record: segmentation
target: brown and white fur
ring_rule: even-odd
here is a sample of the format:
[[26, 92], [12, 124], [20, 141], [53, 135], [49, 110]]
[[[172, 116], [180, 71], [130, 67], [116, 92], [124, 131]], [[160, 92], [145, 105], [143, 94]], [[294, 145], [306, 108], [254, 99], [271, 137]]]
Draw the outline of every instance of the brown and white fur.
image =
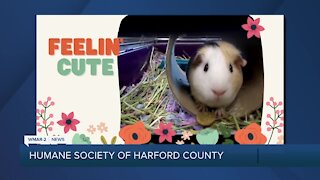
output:
[[246, 60], [242, 58], [240, 51], [233, 45], [227, 42], [221, 41], [213, 44], [205, 45], [203, 47], [199, 48], [194, 58], [190, 60], [187, 72], [187, 77], [189, 81], [191, 93], [194, 98], [198, 103], [199, 111], [205, 111], [209, 108], [207, 107], [216, 109], [216, 116], [220, 117], [225, 115], [225, 108], [229, 106], [235, 99], [243, 83], [243, 79], [242, 68], [247, 64]]

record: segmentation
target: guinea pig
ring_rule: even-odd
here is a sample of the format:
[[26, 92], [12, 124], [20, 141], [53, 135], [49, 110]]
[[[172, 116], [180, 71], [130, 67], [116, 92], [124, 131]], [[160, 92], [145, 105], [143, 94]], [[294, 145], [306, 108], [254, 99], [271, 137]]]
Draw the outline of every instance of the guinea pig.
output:
[[242, 58], [241, 53], [234, 45], [224, 41], [221, 41], [209, 44], [206, 44], [199, 48], [195, 56], [189, 62], [186, 74], [189, 82], [191, 94], [197, 103], [198, 111], [206, 111], [209, 109], [215, 109], [215, 113], [216, 117], [220, 117], [225, 116], [225, 108], [229, 106], [235, 99], [243, 83], [243, 77], [242, 68], [246, 66], [247, 62], [246, 60]]

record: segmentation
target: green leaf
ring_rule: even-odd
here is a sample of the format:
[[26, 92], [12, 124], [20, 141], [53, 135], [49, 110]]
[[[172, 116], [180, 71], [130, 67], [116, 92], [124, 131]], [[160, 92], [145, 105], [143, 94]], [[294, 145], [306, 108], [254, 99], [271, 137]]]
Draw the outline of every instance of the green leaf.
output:
[[215, 144], [217, 143], [219, 138], [219, 134], [217, 130], [216, 129], [208, 128], [207, 128], [202, 130], [197, 133], [196, 138], [199, 144]]
[[107, 144], [107, 142], [104, 136], [102, 134], [101, 137], [100, 136], [101, 141], [103, 144]]
[[234, 141], [230, 139], [225, 139], [225, 141], [221, 144], [234, 144]]
[[114, 136], [111, 141], [111, 144], [115, 144], [117, 139], [117, 138], [118, 137]]
[[73, 137], [72, 142], [72, 144], [91, 144], [90, 138], [85, 136], [84, 134], [80, 134], [76, 133]]
[[223, 136], [225, 138], [229, 138], [231, 135], [231, 129], [227, 128], [224, 124], [220, 124], [218, 128]]

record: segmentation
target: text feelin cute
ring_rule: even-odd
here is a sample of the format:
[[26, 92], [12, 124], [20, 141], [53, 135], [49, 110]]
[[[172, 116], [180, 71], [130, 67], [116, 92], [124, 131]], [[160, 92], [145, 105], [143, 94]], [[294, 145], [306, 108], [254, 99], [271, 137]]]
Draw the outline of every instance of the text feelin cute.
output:
[[[57, 70], [60, 75], [66, 76], [72, 74], [79, 76], [83, 75], [88, 68], [92, 76], [97, 76], [97, 70], [100, 66], [102, 69], [102, 75], [113, 75], [113, 68], [114, 58], [99, 58], [96, 56], [104, 56], [108, 57], [113, 55], [118, 56], [120, 51], [120, 44], [124, 40], [121, 38], [113, 38], [115, 39], [107, 38], [99, 38], [97, 43], [97, 47], [94, 47], [92, 38], [49, 38], [49, 47], [48, 51], [49, 55], [54, 56], [57, 52], [64, 56], [67, 56], [71, 58], [64, 57], [59, 60], [57, 64]], [[83, 56], [90, 56], [90, 58], [83, 58]], [[80, 57], [74, 57], [78, 55]]]

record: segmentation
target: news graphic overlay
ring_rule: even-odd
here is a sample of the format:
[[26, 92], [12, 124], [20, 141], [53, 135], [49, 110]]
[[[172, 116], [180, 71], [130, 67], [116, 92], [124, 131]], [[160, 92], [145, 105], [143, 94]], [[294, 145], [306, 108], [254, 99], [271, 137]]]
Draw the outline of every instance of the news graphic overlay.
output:
[[[154, 160], [154, 166], [161, 160], [198, 160], [205, 159], [208, 164], [235, 157], [230, 155], [233, 150], [214, 146], [205, 146], [201, 152], [197, 145], [236, 144], [284, 144], [284, 26], [284, 17], [280, 15], [207, 16], [173, 16], [87, 15], [36, 15], [36, 84], [35, 135], [24, 135], [24, 145], [21, 149], [24, 161], [35, 160], [61, 161], [70, 160], [69, 166], [77, 160], [112, 160], [118, 165], [122, 164], [116, 160]], [[244, 147], [240, 150], [251, 164], [257, 164], [259, 155], [258, 147]], [[174, 23], [178, 21], [184, 22], [191, 20], [196, 28], [182, 29]], [[108, 146], [108, 150], [99, 145], [113, 145], [115, 144], [147, 144], [151, 147], [139, 146]], [[159, 27], [147, 27], [144, 22], [153, 19], [159, 22]], [[183, 145], [191, 144], [196, 146], [189, 150], [176, 146], [169, 146], [164, 144]], [[216, 22], [211, 24], [200, 24], [197, 17]], [[154, 148], [153, 144], [163, 144], [162, 149]], [[160, 28], [161, 24], [172, 29]], [[68, 146], [70, 145], [88, 145], [86, 146]], [[109, 165], [104, 162], [99, 162], [103, 165]]]

